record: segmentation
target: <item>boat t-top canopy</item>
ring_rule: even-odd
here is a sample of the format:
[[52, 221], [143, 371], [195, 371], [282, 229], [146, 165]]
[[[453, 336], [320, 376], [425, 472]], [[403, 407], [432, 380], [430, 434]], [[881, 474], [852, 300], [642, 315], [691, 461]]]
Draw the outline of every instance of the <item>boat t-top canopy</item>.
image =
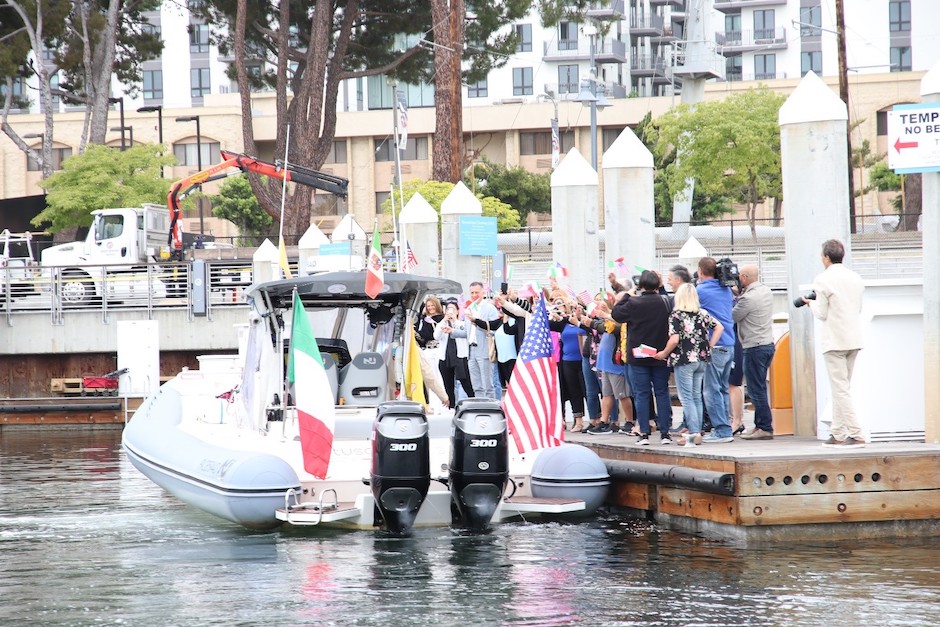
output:
[[384, 272], [384, 287], [375, 299], [365, 294], [365, 285], [368, 272], [355, 272], [331, 272], [273, 281], [257, 284], [249, 288], [247, 297], [257, 299], [261, 296], [273, 309], [287, 309], [291, 307], [295, 288], [305, 307], [327, 307], [365, 305], [384, 305], [393, 307], [401, 304], [412, 305], [416, 297], [428, 294], [456, 295], [463, 291], [460, 283], [448, 279], [390, 272]]

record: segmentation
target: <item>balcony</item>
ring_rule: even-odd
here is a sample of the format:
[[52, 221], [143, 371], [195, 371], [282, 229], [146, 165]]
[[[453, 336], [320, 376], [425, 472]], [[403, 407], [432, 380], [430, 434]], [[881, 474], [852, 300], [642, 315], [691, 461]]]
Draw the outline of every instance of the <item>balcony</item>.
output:
[[769, 6], [787, 6], [787, 0], [714, 0], [714, 9], [723, 12], [737, 12], [742, 9]]
[[754, 31], [748, 30], [719, 32], [715, 34], [715, 39], [718, 46], [718, 51], [723, 54], [736, 54], [758, 50], [779, 50], [786, 49], [788, 45], [785, 28], [777, 29], [762, 29]]
[[725, 58], [721, 56], [711, 44], [704, 45], [699, 44], [693, 45], [690, 51], [685, 42], [678, 42], [675, 46], [672, 67], [669, 68], [669, 73], [675, 76], [693, 79], [721, 79], [724, 75]]
[[662, 16], [656, 15], [633, 15], [630, 21], [630, 33], [631, 37], [661, 37], [664, 33], [664, 20]]
[[665, 77], [665, 60], [662, 56], [648, 55], [642, 55], [632, 59], [630, 64], [631, 70], [632, 77]]
[[[563, 85], [556, 83], [544, 83], [545, 90], [556, 94], [556, 99], [560, 101], [576, 101], [580, 93], [580, 85], [571, 83]], [[605, 94], [608, 99], [615, 98], [626, 98], [628, 93], [628, 87], [617, 82], [604, 81], [599, 81], [598, 84], [604, 86]]]
[[[543, 61], [554, 62], [590, 61], [590, 39], [585, 36], [576, 40], [556, 40], [544, 43], [543, 54]], [[595, 62], [600, 63], [626, 63], [628, 59], [626, 43], [611, 37], [604, 37], [597, 40], [595, 44]]]
[[624, 0], [612, 0], [608, 3], [595, 3], [586, 9], [586, 17], [597, 20], [620, 20], [625, 17], [624, 8], [625, 3]]
[[649, 0], [649, 4], [652, 6], [661, 5], [672, 5], [672, 6], [680, 9], [684, 9], [686, 0]]

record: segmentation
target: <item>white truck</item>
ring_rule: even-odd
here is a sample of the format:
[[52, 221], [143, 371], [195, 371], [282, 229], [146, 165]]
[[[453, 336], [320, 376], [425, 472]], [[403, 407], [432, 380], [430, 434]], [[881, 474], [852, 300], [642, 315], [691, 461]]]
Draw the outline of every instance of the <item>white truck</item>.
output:
[[0, 234], [0, 285], [2, 292], [0, 298], [3, 302], [36, 293], [40, 277], [39, 265], [35, 258], [32, 243], [32, 232], [15, 233], [5, 229]]
[[159, 299], [167, 297], [166, 283], [144, 264], [168, 258], [169, 212], [165, 206], [146, 203], [143, 207], [103, 209], [92, 211], [93, 221], [85, 240], [56, 245], [42, 251], [40, 262], [45, 276], [55, 286], [59, 281], [62, 304], [73, 305], [92, 303], [105, 297], [110, 301], [131, 301], [149, 298]]

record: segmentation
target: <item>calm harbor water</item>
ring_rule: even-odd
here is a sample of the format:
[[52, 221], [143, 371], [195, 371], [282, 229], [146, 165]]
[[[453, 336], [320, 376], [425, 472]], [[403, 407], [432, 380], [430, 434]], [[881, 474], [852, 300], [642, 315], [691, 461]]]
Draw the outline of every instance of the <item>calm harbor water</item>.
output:
[[198, 512], [160, 491], [129, 464], [120, 449], [120, 431], [0, 430], [0, 625], [117, 625], [733, 625], [940, 625], [940, 542], [933, 540], [853, 544], [787, 545], [752, 548], [666, 531], [651, 523], [608, 516], [586, 524], [524, 523], [505, 525], [482, 537], [440, 529], [419, 530], [410, 538], [389, 538], [378, 532], [292, 531], [256, 534]]

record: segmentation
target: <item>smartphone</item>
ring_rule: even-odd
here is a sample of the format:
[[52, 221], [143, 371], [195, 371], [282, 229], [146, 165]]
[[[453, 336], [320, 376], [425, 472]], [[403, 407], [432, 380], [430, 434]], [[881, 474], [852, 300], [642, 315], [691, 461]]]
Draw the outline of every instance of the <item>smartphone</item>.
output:
[[504, 295], [508, 295], [508, 283], [506, 282], [502, 282], [500, 286], [500, 293]]

